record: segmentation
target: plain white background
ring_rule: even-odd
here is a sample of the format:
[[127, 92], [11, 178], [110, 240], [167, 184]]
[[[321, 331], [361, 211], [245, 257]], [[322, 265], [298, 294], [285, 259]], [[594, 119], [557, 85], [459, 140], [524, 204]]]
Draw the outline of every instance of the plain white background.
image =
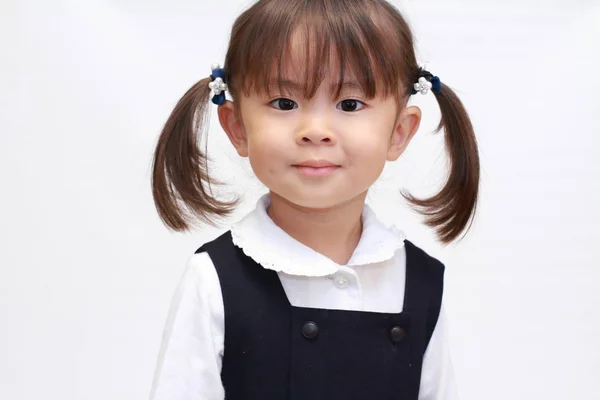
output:
[[[211, 63], [223, 62], [231, 24], [248, 0], [119, 1], [115, 0], [2, 0], [0, 7], [0, 238], [0, 399], [138, 400], [147, 399], [170, 299], [188, 258], [200, 245], [226, 229], [201, 227], [186, 235], [169, 232], [155, 213], [150, 188], [150, 164], [158, 132], [177, 100], [194, 82], [209, 75]], [[473, 229], [463, 241], [443, 248], [398, 196], [399, 188], [430, 195], [443, 179], [444, 158], [442, 136], [430, 134], [440, 116], [433, 96], [415, 96], [414, 102], [425, 110], [422, 128], [400, 162], [389, 165], [368, 199], [381, 217], [405, 230], [409, 238], [447, 264], [446, 295], [453, 357], [462, 400], [600, 398], [600, 188], [599, 67], [600, 2], [592, 0], [459, 1], [407, 0], [398, 2], [416, 32], [419, 58], [444, 82], [456, 89], [472, 116], [480, 146], [482, 167], [481, 202]], [[215, 174], [229, 181], [231, 193], [249, 191], [231, 223], [250, 209], [263, 190], [244, 161], [237, 158], [217, 124], [214, 111], [208, 144]]]

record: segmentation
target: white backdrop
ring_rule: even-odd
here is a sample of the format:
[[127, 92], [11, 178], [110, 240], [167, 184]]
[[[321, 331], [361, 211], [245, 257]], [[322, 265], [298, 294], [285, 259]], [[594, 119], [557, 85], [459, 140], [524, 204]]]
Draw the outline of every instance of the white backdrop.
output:
[[[178, 98], [195, 82], [210, 73], [210, 64], [223, 61], [231, 23], [249, 0], [160, 0], [148, 1], [86, 0], [1, 0], [0, 5], [0, 216], [0, 399], [138, 400], [147, 399], [170, 299], [188, 258], [200, 245], [227, 228], [203, 228], [189, 234], [173, 234], [161, 224], [154, 209], [150, 189], [150, 162], [159, 130]], [[599, 126], [600, 0], [474, 1], [459, 0], [403, 0], [400, 4], [417, 33], [419, 57], [445, 82], [456, 89], [472, 115], [480, 145], [482, 165], [481, 201], [474, 227], [463, 241], [443, 248], [400, 199], [397, 189], [405, 188], [419, 194], [431, 193], [439, 182], [443, 151], [440, 137], [429, 134], [440, 116], [433, 96], [414, 98], [426, 116], [420, 132], [400, 162], [389, 166], [368, 199], [379, 215], [404, 230], [410, 238], [447, 264], [446, 298], [456, 373], [462, 400], [600, 399], [600, 201]], [[251, 208], [262, 189], [231, 149], [213, 117], [209, 143], [216, 173], [231, 182], [232, 191], [251, 190], [232, 222]]]

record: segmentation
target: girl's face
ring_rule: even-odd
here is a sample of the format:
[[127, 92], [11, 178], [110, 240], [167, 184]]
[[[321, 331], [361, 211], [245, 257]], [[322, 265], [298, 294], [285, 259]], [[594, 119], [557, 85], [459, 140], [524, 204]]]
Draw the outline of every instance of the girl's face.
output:
[[[330, 87], [338, 82], [325, 79], [311, 100], [302, 97], [301, 81], [297, 76], [289, 75], [281, 91], [276, 82], [270, 90], [271, 94], [255, 94], [240, 97], [235, 105], [229, 101], [218, 109], [221, 123], [240, 155], [247, 156], [258, 179], [274, 193], [299, 206], [309, 208], [329, 208], [352, 200], [364, 194], [380, 175], [386, 162], [396, 160], [406, 147], [418, 127], [420, 119], [420, 109], [411, 106], [400, 111], [394, 97], [367, 99], [358, 85], [348, 76], [339, 97], [332, 98]], [[240, 107], [241, 122], [237, 117], [234, 110], [236, 106]]]

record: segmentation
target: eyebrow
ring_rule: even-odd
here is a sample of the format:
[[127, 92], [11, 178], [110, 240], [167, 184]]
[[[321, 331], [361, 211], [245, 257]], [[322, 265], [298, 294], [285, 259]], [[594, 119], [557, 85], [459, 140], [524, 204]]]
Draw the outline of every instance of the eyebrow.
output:
[[[274, 88], [279, 88], [279, 87], [293, 91], [298, 92], [303, 90], [304, 85], [298, 82], [292, 81], [293, 80], [282, 79], [281, 81], [275, 80], [270, 81], [269, 87]], [[362, 91], [362, 87], [357, 81], [353, 80], [349, 81], [345, 81], [341, 83], [341, 90], [358, 90]], [[338, 87], [340, 83], [330, 85], [332, 91]]]

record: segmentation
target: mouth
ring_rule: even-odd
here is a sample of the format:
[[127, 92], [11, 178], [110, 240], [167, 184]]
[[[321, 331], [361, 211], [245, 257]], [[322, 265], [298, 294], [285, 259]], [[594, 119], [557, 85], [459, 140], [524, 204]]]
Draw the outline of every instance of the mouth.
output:
[[292, 165], [298, 172], [304, 175], [311, 176], [325, 176], [329, 175], [334, 172], [342, 166], [325, 160], [311, 160]]

